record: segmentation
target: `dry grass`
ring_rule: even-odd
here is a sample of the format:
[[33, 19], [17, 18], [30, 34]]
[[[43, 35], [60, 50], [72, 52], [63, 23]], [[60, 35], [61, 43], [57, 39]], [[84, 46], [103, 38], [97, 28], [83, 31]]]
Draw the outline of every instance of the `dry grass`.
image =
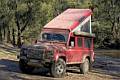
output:
[[120, 50], [95, 50], [95, 53], [100, 55], [104, 55], [109, 56], [115, 58], [120, 58]]
[[0, 49], [0, 59], [17, 59], [16, 56], [16, 54], [14, 53], [9, 52], [2, 49]]

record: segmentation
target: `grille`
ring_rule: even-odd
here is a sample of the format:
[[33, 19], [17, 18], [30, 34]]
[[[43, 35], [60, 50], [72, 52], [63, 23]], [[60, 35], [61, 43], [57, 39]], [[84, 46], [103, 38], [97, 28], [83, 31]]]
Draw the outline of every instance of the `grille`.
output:
[[37, 59], [43, 59], [44, 57], [44, 49], [28, 49], [27, 52], [28, 53], [27, 56], [28, 58]]

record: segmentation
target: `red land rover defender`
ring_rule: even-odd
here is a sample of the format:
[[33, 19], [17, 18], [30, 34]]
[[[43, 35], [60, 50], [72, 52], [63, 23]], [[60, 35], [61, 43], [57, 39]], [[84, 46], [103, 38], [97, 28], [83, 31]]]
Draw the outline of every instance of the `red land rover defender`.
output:
[[50, 69], [50, 72], [53, 77], [63, 77], [66, 71], [66, 67], [70, 65], [75, 65], [80, 68], [80, 72], [84, 74], [88, 72], [92, 63], [94, 60], [93, 42], [93, 38], [96, 36], [92, 33], [91, 24], [91, 14], [92, 14], [91, 10], [87, 9], [68, 9], [62, 13], [47, 24], [44, 27], [41, 32], [41, 34], [37, 42], [29, 46], [23, 46], [21, 49], [19, 59], [20, 57], [19, 64], [20, 70], [25, 73], [30, 73], [36, 68], [45, 67]]

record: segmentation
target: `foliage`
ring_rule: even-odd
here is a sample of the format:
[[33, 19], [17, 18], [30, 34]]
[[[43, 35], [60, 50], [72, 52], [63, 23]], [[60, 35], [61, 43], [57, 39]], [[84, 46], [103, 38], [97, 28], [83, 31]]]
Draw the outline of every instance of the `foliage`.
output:
[[[99, 32], [99, 33], [97, 39], [98, 40], [100, 40], [97, 42], [102, 44], [100, 45], [99, 44], [99, 48], [101, 46], [103, 47], [114, 48], [120, 48], [120, 37], [119, 39], [120, 35], [120, 12], [119, 14], [120, 10], [119, 5], [120, 5], [120, 1], [118, 0], [108, 0], [110, 1], [104, 0], [98, 0], [100, 1], [93, 0], [93, 6], [95, 7], [94, 12], [94, 16], [95, 22], [96, 20], [99, 24], [99, 27], [97, 31], [96, 29], [97, 34]], [[98, 38], [99, 36], [101, 39]], [[98, 31], [100, 30], [100, 32]]]
[[21, 44], [21, 39], [23, 38], [25, 41], [29, 43], [33, 41], [33, 40], [37, 38], [43, 26], [55, 17], [68, 8], [90, 8], [93, 12], [92, 21], [93, 31], [96, 35], [95, 41], [96, 47], [113, 48], [120, 48], [120, 46], [118, 46], [120, 43], [120, 13], [119, 4], [120, 6], [120, 1], [118, 0], [0, 0], [0, 41], [4, 41], [10, 43], [11, 43], [14, 45], [20, 46]]

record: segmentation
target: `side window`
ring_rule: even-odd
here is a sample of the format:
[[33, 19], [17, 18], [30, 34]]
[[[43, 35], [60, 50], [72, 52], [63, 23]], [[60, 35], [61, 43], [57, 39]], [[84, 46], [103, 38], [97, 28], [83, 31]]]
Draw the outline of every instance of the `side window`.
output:
[[78, 43], [77, 41], [78, 47], [82, 47], [82, 38], [79, 38], [77, 39]]
[[81, 31], [90, 33], [90, 20], [84, 24], [81, 28]]
[[91, 48], [92, 43], [92, 39], [90, 38], [84, 38], [85, 49], [86, 48]]
[[69, 46], [74, 47], [75, 47], [75, 37], [70, 37]]

